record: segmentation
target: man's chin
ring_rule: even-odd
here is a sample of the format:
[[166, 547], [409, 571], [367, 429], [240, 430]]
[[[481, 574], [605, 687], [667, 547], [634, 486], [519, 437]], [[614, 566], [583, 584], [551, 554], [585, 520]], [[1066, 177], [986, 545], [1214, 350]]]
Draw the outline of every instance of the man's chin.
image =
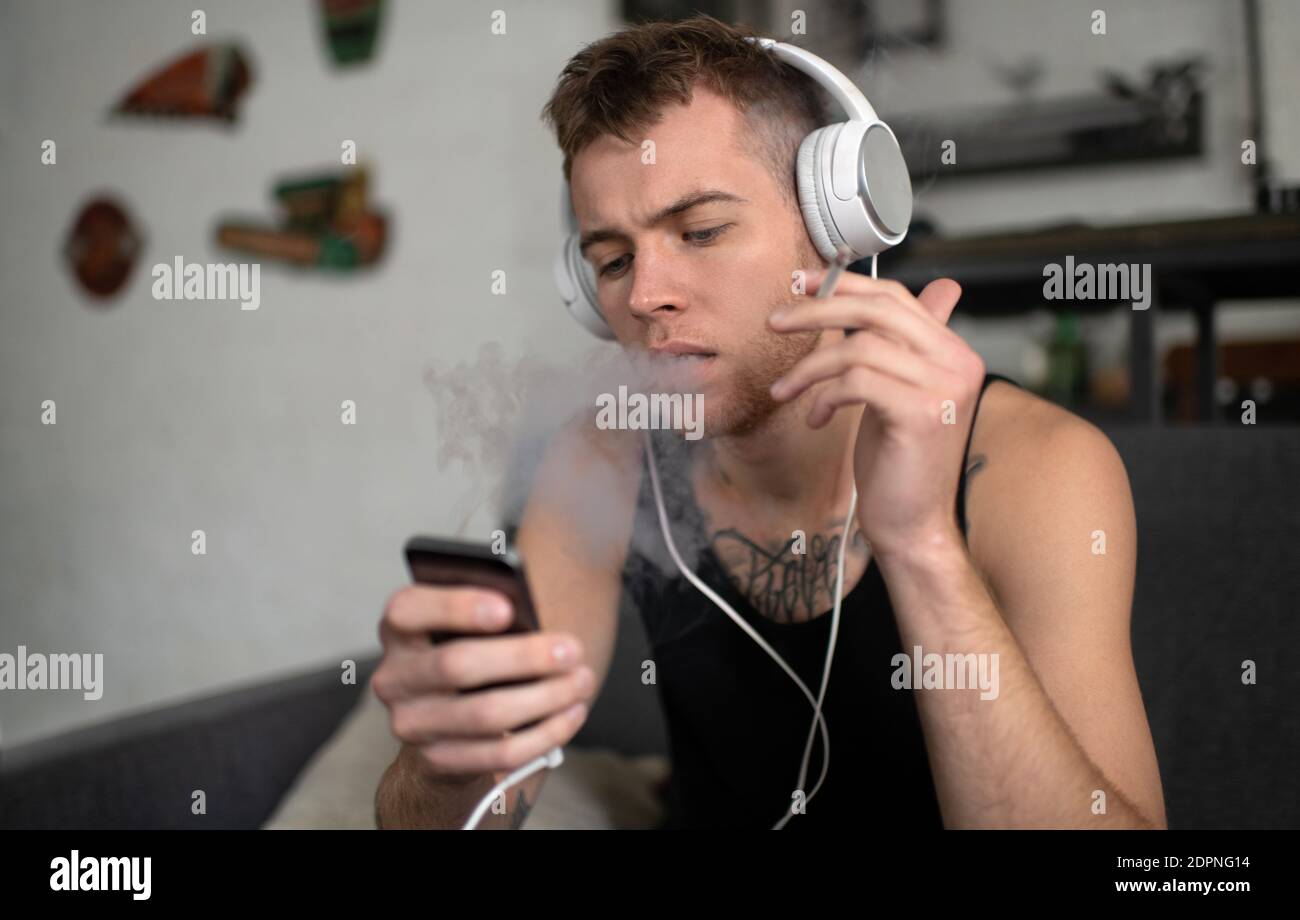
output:
[[704, 392], [703, 439], [714, 439], [747, 434], [762, 426], [782, 405], [765, 394], [739, 393], [734, 388], [719, 387]]

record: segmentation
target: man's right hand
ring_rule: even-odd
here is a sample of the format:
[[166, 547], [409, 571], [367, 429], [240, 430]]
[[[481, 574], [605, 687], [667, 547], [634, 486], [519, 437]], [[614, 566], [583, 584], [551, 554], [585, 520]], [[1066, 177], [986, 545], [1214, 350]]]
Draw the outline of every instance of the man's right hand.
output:
[[[389, 710], [393, 735], [417, 751], [420, 770], [430, 781], [456, 784], [491, 773], [497, 779], [552, 749], [567, 743], [584, 723], [595, 688], [594, 672], [586, 665], [580, 639], [570, 633], [550, 632], [498, 635], [514, 619], [509, 599], [496, 591], [467, 587], [443, 587], [417, 584], [403, 587], [389, 598], [379, 627], [384, 656], [371, 679], [371, 688]], [[431, 644], [429, 633], [436, 631], [460, 632], [464, 637]], [[481, 690], [484, 685], [528, 679], [519, 686]], [[517, 732], [511, 730], [533, 722], [540, 723]]]

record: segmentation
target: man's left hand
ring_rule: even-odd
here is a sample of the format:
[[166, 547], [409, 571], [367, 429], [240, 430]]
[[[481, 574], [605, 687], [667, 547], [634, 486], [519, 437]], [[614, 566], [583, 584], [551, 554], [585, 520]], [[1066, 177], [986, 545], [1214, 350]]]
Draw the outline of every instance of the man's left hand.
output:
[[[934, 280], [916, 298], [901, 283], [845, 272], [832, 296], [822, 299], [807, 298], [770, 315], [770, 327], [780, 332], [823, 331], [819, 346], [772, 386], [773, 397], [785, 403], [823, 381], [805, 421], [813, 429], [821, 428], [840, 410], [862, 412], [854, 458], [859, 521], [877, 557], [961, 539], [953, 509], [965, 444], [985, 372], [984, 362], [971, 347], [946, 325], [962, 291], [953, 279]], [[810, 272], [805, 284], [813, 295], [827, 272]]]

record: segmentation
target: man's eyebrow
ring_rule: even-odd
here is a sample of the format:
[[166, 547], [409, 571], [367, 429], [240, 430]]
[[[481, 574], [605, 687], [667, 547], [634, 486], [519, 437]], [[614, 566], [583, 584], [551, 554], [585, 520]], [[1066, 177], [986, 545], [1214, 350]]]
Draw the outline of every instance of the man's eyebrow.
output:
[[[653, 226], [699, 205], [720, 201], [740, 203], [747, 203], [749, 199], [718, 189], [705, 189], [686, 194], [673, 203], [653, 214], [645, 226]], [[591, 245], [611, 239], [625, 238], [626, 234], [614, 228], [599, 228], [582, 235], [579, 251], [584, 254], [587, 248]]]

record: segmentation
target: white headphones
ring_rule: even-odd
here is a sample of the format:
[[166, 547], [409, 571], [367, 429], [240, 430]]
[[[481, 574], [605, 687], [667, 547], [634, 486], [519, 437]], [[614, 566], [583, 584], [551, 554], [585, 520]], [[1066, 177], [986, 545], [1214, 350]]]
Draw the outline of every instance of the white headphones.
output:
[[[882, 121], [861, 91], [831, 64], [803, 49], [768, 38], [751, 38], [786, 63], [813, 78], [847, 114], [850, 120], [816, 129], [801, 142], [796, 161], [796, 182], [801, 211], [810, 237], [821, 257], [833, 262], [839, 246], [847, 246], [854, 261], [877, 254], [901, 242], [907, 232], [913, 209], [912, 190], [907, 166], [893, 131]], [[554, 264], [554, 278], [569, 313], [587, 330], [601, 339], [612, 340], [614, 336], [598, 306], [595, 271], [579, 250], [580, 241], [566, 188], [565, 207], [569, 209], [570, 232], [563, 242]]]

